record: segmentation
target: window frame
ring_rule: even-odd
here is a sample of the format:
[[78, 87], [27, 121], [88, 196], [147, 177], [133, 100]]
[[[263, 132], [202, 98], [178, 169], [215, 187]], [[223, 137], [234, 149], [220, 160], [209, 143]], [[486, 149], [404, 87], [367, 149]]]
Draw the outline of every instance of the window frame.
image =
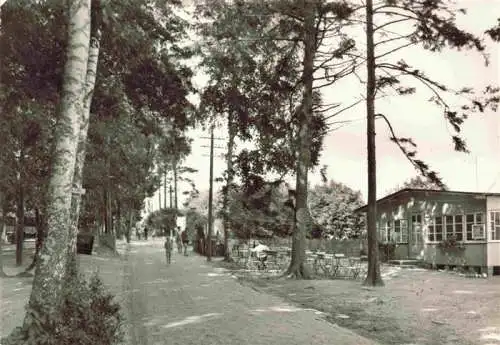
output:
[[381, 243], [387, 243], [388, 236], [387, 235], [387, 220], [381, 221], [383, 220], [379, 220], [377, 223], [377, 227], [378, 241]]
[[[409, 243], [408, 238], [409, 238], [408, 229], [409, 229], [408, 224], [408, 220], [406, 219], [397, 219], [393, 220], [393, 227], [392, 227], [394, 235], [394, 242], [398, 244], [407, 244]], [[397, 232], [396, 229], [400, 229]]]
[[[431, 215], [429, 224], [427, 226], [426, 242], [429, 243], [439, 243], [444, 239], [443, 237], [445, 230], [445, 225], [444, 218], [443, 214], [438, 216], [432, 216]], [[441, 239], [438, 240], [438, 234], [440, 235]], [[439, 232], [437, 231], [438, 227], [441, 228]], [[436, 220], [440, 220], [437, 223]], [[429, 239], [431, 238], [431, 235], [433, 239]]]
[[[500, 210], [490, 210], [489, 212], [488, 210], [489, 220], [489, 226], [487, 226], [486, 235], [486, 240], [493, 242], [500, 242], [500, 224], [496, 225], [495, 225], [493, 220], [492, 222], [491, 216], [494, 214], [498, 214], [499, 218], [499, 222], [500, 220]], [[493, 236], [494, 233], [498, 233], [499, 234], [498, 238], [497, 236]]]
[[385, 241], [382, 243], [388, 243], [392, 242], [391, 236], [393, 232], [393, 221], [391, 220], [385, 220], [384, 223], [384, 227]]
[[[444, 240], [448, 239], [448, 226], [451, 225], [452, 229], [452, 231], [450, 237], [453, 236], [458, 237], [456, 236], [459, 232], [461, 235], [461, 239], [456, 238], [458, 242], [463, 242], [464, 240], [464, 232], [465, 226], [464, 219], [466, 218], [464, 214], [453, 214], [451, 215], [443, 215], [443, 222], [444, 226], [443, 239]], [[460, 216], [461, 218], [461, 222], [457, 224], [456, 217]], [[452, 217], [452, 221], [451, 224], [448, 223], [448, 217]], [[457, 232], [457, 225], [460, 224], [461, 229]]]
[[[449, 214], [438, 216], [431, 216], [430, 221], [427, 227], [427, 236], [425, 236], [427, 243], [436, 244], [444, 240], [448, 239], [448, 234], [449, 234], [447, 225], [449, 225], [447, 217], [453, 217], [453, 230], [452, 234], [455, 235], [461, 231], [457, 231], [457, 225], [461, 223], [456, 223], [456, 217], [461, 215], [462, 219], [461, 228], [462, 238], [461, 240], [457, 239], [458, 242], [467, 243], [481, 243], [486, 241], [486, 239], [468, 239], [468, 234], [473, 232], [468, 231], [469, 226], [476, 225], [482, 225], [486, 227], [485, 216], [486, 216], [485, 212], [479, 212], [475, 211], [471, 212], [466, 211], [462, 213]], [[436, 234], [436, 224], [435, 219], [441, 218], [440, 224], [442, 227], [442, 239], [438, 241]], [[468, 221], [468, 216], [473, 215], [473, 221]], [[433, 240], [430, 240], [431, 236], [433, 236]], [[486, 236], [490, 236], [488, 232]], [[490, 229], [487, 230], [489, 233]], [[499, 238], [498, 242], [500, 242]]]
[[[487, 219], [484, 218], [490, 213], [480, 212], [464, 212], [465, 217], [465, 221], [464, 223], [465, 227], [465, 231], [464, 242], [467, 243], [483, 243], [487, 242], [488, 234], [487, 223]], [[472, 238], [472, 236], [473, 231], [472, 230], [472, 225], [482, 225], [485, 227], [486, 231], [486, 237], [483, 239], [472, 239], [474, 238], [469, 239], [468, 236], [470, 232]], [[471, 222], [467, 220], [467, 216], [471, 216], [469, 215], [473, 215], [473, 221]], [[469, 233], [469, 224], [471, 226], [471, 230]], [[478, 221], [478, 218], [481, 218], [481, 221]], [[477, 216], [480, 215], [480, 217]]]

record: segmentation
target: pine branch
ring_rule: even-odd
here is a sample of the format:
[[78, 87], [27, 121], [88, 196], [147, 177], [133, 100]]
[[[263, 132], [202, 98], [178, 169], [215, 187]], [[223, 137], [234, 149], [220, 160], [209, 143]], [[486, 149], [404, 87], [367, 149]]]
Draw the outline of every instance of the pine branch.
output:
[[393, 128], [390, 122], [385, 115], [381, 114], [376, 114], [376, 118], [383, 118], [387, 125], [391, 134], [390, 140], [394, 142], [399, 148], [404, 155], [413, 166], [425, 177], [431, 182], [434, 183], [443, 189], [447, 189], [447, 186], [443, 183], [441, 179], [435, 171], [430, 170], [428, 165], [423, 162], [423, 161], [415, 159], [416, 151], [409, 151], [404, 147], [402, 143], [410, 144], [412, 147], [416, 148], [417, 145], [409, 138], [398, 138], [395, 133]]
[[[346, 65], [351, 64], [357, 60], [354, 58], [352, 58], [352, 59], [344, 61], [338, 63], [328, 64], [321, 66], [325, 71], [326, 72], [327, 70], [332, 69], [345, 68]], [[328, 77], [330, 76], [325, 76]]]
[[334, 104], [327, 107], [319, 110], [314, 108], [321, 108], [325, 106], [323, 105], [318, 106], [313, 108], [316, 113], [323, 113], [339, 107], [340, 105], [340, 103], [334, 103]]
[[364, 99], [359, 99], [359, 100], [353, 103], [348, 106], [341, 109], [333, 114], [323, 118], [324, 121], [332, 118], [340, 114], [345, 111], [354, 107], [360, 103], [364, 101]]
[[389, 11], [382, 11], [380, 12], [374, 12], [374, 14], [385, 14], [391, 16], [396, 15], [408, 19], [406, 20], [411, 20], [420, 21], [423, 19], [419, 18], [418, 14], [414, 13], [415, 12], [409, 11], [416, 15], [416, 17], [412, 17], [411, 15], [408, 15], [401, 13]]
[[378, 30], [382, 30], [384, 27], [392, 25], [397, 23], [407, 21], [412, 19], [406, 18], [401, 18], [403, 19], [399, 19], [385, 23], [379, 26], [374, 25], [374, 32], [377, 32]]
[[[401, 62], [400, 65], [396, 65], [389, 63], [382, 63], [375, 66], [378, 68], [385, 68], [395, 70], [402, 72], [407, 75], [411, 75], [426, 85], [430, 84], [436, 87], [442, 91], [449, 91], [444, 85], [434, 81], [430, 79], [424, 75], [418, 70], [408, 70], [409, 66]], [[433, 88], [432, 90], [437, 93]]]
[[361, 61], [361, 62], [354, 65], [348, 68], [348, 67], [345, 68], [340, 71], [332, 76], [319, 77], [315, 78], [314, 77], [314, 81], [327, 80], [330, 82], [318, 87], [314, 87], [314, 89], [317, 89], [326, 86], [331, 85], [336, 81], [350, 74], [355, 72], [356, 68], [364, 63], [364, 61]]
[[400, 35], [396, 37], [393, 37], [389, 39], [381, 41], [375, 43], [374, 46], [376, 46], [387, 43], [398, 40], [403, 39], [411, 39], [412, 36], [414, 36], [414, 33], [410, 33], [412, 34], [404, 35]]
[[414, 42], [410, 42], [401, 46], [395, 48], [375, 57], [375, 59], [381, 58], [385, 56], [389, 55], [395, 52], [413, 45], [415, 45], [419, 43], [418, 41]]
[[330, 56], [321, 62], [318, 66], [314, 68], [314, 72], [318, 71], [319, 69], [326, 68], [328, 62], [330, 62], [335, 59], [339, 57], [334, 53], [332, 52]]

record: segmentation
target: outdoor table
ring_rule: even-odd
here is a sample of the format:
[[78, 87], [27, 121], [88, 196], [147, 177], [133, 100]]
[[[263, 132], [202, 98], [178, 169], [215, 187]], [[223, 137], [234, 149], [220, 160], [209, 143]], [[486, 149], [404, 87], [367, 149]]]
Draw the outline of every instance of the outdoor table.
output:
[[266, 261], [269, 262], [270, 262], [269, 258], [272, 258], [273, 263], [277, 265], [277, 261], [278, 251], [274, 250], [265, 250], [262, 252], [266, 253], [266, 256], [268, 257], [259, 258], [263, 267], [266, 268], [267, 268]]
[[361, 272], [362, 267], [361, 266], [361, 258], [359, 257], [349, 257], [349, 267], [351, 274], [352, 272], [353, 279], [357, 279]]
[[324, 274], [328, 274], [327, 259], [328, 254], [324, 252], [317, 252], [315, 255], [315, 259], [313, 265], [314, 270], [317, 275], [319, 269], [321, 269], [322, 270]]

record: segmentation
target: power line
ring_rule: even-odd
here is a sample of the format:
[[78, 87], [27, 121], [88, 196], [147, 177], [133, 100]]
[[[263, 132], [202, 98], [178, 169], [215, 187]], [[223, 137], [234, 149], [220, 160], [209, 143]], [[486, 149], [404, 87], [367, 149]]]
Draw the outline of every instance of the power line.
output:
[[[224, 141], [228, 140], [226, 138], [216, 137], [218, 138], [214, 137], [214, 140], [219, 140]], [[212, 139], [209, 137], [198, 137], [201, 139]]]
[[[217, 146], [213, 146], [213, 147], [214, 149], [225, 149], [225, 147]], [[210, 145], [201, 145], [201, 147], [204, 147], [211, 148], [212, 146]]]

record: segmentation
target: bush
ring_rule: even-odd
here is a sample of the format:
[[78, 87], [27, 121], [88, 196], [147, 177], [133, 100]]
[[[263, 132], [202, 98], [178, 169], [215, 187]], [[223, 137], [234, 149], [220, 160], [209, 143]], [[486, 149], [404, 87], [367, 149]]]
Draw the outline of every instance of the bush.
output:
[[457, 241], [456, 236], [450, 236], [450, 237], [438, 243], [438, 246], [442, 251], [447, 252], [457, 252], [465, 250], [465, 246], [463, 242], [461, 241]]
[[[95, 273], [88, 281], [81, 274], [65, 287], [63, 302], [59, 310], [51, 313], [41, 313], [41, 307], [27, 306], [29, 313], [35, 317], [36, 326], [32, 329], [28, 330], [28, 334], [24, 334], [25, 341], [19, 342], [24, 344], [43, 345], [112, 345], [123, 341], [122, 323], [123, 321], [118, 303], [113, 302], [113, 296], [107, 293], [100, 278]], [[39, 315], [50, 315], [41, 319]], [[41, 335], [38, 330], [43, 330]]]
[[395, 251], [396, 245], [393, 243], [383, 243], [379, 242], [379, 249], [380, 261], [382, 262], [386, 262], [395, 258]]

